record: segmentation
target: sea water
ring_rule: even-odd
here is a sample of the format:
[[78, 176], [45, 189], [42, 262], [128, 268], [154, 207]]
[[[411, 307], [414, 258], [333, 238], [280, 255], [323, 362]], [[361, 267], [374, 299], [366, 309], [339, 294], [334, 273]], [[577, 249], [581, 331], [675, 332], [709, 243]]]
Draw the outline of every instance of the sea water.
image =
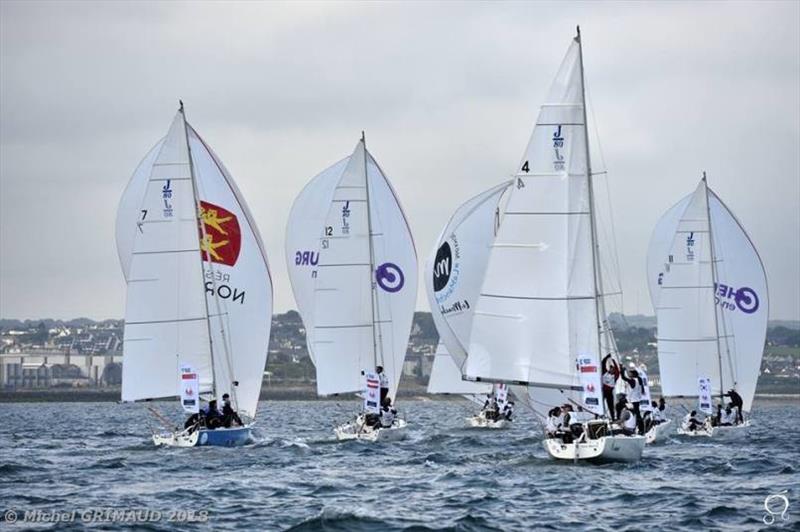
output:
[[[142, 405], [105, 403], [49, 403], [3, 404], [0, 424], [0, 528], [82, 529], [86, 527], [170, 530], [174, 528], [272, 530], [613, 530], [797, 529], [800, 525], [800, 406], [797, 401], [757, 402], [750, 436], [738, 442], [680, 438], [673, 432], [664, 443], [647, 447], [641, 462], [633, 464], [576, 464], [552, 461], [541, 446], [541, 431], [529, 412], [520, 409], [510, 430], [465, 429], [464, 420], [476, 407], [465, 401], [401, 401], [399, 406], [410, 426], [406, 441], [386, 443], [336, 442], [331, 429], [357, 411], [356, 400], [260, 403], [255, 443], [242, 448], [154, 448], [148, 432], [158, 424]], [[153, 403], [160, 411], [180, 421], [175, 403]], [[672, 417], [680, 417], [684, 411], [675, 408]]]

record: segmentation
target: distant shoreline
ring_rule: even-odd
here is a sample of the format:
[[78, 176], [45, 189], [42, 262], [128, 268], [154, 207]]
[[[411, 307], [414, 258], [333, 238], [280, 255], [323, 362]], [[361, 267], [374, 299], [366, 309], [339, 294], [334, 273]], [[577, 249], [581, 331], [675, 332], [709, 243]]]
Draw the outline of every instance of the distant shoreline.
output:
[[[49, 389], [47, 390], [34, 390], [0, 391], [0, 403], [104, 402], [120, 402], [120, 389], [105, 389], [59, 390]], [[310, 401], [314, 400], [323, 401], [337, 401], [350, 398], [355, 394], [344, 394], [336, 396], [322, 397], [317, 396], [313, 387], [273, 387], [262, 389], [260, 401]], [[423, 399], [436, 401], [462, 398], [459, 394], [445, 395], [428, 395], [424, 386], [415, 385], [400, 390], [399, 397], [406, 399]], [[756, 394], [755, 399], [759, 401], [800, 401], [800, 393], [783, 393], [773, 394]]]

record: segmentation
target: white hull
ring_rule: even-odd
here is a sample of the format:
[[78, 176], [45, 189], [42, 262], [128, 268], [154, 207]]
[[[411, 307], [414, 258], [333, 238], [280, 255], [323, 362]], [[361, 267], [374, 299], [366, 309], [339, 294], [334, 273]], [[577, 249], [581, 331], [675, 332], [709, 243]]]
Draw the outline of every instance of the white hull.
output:
[[382, 441], [380, 442], [397, 441], [405, 439], [407, 431], [407, 422], [401, 419], [396, 419], [391, 427], [385, 428], [377, 428], [367, 427], [364, 423], [361, 415], [356, 420], [346, 423], [335, 428], [334, 431], [338, 441], [344, 441], [359, 440], [373, 442]]
[[504, 429], [510, 428], [511, 422], [506, 419], [499, 419], [495, 421], [488, 420], [485, 416], [479, 414], [471, 417], [465, 418], [465, 423], [467, 427], [472, 428]]
[[566, 444], [556, 438], [546, 438], [543, 442], [544, 447], [552, 458], [571, 461], [584, 460], [600, 462], [636, 462], [640, 460], [645, 446], [645, 438], [641, 436], [629, 436], [618, 435], [614, 436], [605, 436], [595, 439]]
[[646, 444], [653, 444], [660, 441], [663, 441], [664, 437], [670, 432], [672, 423], [672, 419], [669, 419], [652, 427], [645, 435], [645, 440]]
[[713, 438], [721, 440], [735, 440], [746, 436], [751, 423], [749, 419], [742, 424], [729, 426], [723, 426], [713, 427], [705, 425], [701, 429], [693, 431], [689, 430], [684, 426], [678, 427], [677, 432], [680, 436], [690, 437], [702, 437]]

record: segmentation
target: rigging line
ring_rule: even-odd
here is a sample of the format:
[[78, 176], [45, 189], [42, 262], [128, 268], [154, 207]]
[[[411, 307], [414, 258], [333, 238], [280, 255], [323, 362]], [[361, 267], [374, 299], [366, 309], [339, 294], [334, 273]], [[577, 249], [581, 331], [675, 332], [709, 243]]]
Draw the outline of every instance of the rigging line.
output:
[[[216, 378], [213, 360], [213, 344], [211, 332], [211, 325], [209, 315], [208, 301], [205, 292], [205, 287], [202, 244], [205, 239], [205, 228], [199, 217], [200, 201], [197, 188], [197, 184], [188, 133], [188, 127], [184, 110], [183, 102], [181, 100], [180, 105], [180, 112], [183, 124], [184, 136], [189, 167], [193, 198], [193, 216], [198, 228], [198, 254], [203, 294], [203, 299], [209, 346], [209, 354], [211, 363], [212, 383], [212, 392], [216, 397]], [[180, 275], [178, 281], [175, 285], [180, 285]], [[177, 348], [175, 353], [179, 352]]]
[[[367, 231], [370, 236], [368, 238], [370, 263], [369, 276], [370, 290], [373, 345], [374, 366], [383, 365], [382, 341], [380, 327], [376, 335], [375, 324], [376, 320], [380, 320], [380, 303], [378, 296], [376, 283], [375, 258], [374, 244], [372, 236], [372, 223], [369, 180], [368, 169], [368, 164], [365, 135], [362, 130], [361, 147], [364, 160], [364, 186], [367, 204]], [[379, 344], [381, 352], [380, 355], [381, 364], [378, 364], [379, 354]]]

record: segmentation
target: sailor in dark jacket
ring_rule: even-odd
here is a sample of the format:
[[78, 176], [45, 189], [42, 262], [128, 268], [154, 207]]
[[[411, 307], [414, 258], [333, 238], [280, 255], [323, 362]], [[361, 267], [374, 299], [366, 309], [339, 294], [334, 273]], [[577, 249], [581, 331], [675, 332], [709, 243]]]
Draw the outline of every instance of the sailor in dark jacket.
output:
[[730, 389], [724, 396], [729, 397], [731, 406], [736, 408], [736, 423], [743, 423], [743, 416], [742, 412], [743, 404], [743, 399], [734, 389]]
[[225, 393], [223, 396], [223, 408], [222, 412], [223, 424], [226, 428], [233, 426], [242, 426], [243, 423], [237, 412], [233, 409], [231, 403], [229, 394]]

